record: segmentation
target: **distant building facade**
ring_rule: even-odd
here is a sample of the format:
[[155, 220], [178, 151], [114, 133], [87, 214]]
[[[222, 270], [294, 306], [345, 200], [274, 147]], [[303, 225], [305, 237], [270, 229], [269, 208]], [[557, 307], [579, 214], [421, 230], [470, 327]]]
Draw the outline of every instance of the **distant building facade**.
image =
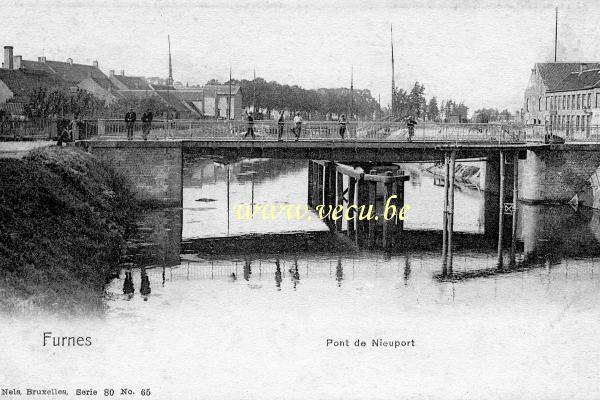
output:
[[536, 63], [534, 67], [531, 71], [531, 75], [525, 91], [522, 116], [523, 122], [527, 124], [543, 125], [550, 122], [550, 108], [546, 108], [546, 94], [556, 89], [567, 78], [573, 73], [578, 72], [585, 66], [585, 68], [596, 68], [600, 67], [600, 63], [591, 63], [554, 62], [550, 63]]

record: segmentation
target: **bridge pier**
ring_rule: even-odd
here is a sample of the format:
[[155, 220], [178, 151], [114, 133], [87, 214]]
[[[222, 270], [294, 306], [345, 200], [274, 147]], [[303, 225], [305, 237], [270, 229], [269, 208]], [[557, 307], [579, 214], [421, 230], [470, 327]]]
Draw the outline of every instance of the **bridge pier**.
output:
[[181, 207], [183, 199], [183, 158], [181, 142], [169, 141], [89, 141], [81, 142], [88, 151], [104, 161], [123, 176], [128, 179], [134, 188], [138, 201], [143, 204], [153, 206]]

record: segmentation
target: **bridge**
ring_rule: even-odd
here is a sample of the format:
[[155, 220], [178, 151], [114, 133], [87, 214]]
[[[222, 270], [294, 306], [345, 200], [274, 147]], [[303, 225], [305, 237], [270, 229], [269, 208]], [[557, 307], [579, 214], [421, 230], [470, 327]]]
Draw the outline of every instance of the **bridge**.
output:
[[[310, 206], [338, 207], [347, 208], [351, 205], [381, 204], [382, 200], [396, 194], [395, 206], [401, 208], [404, 204], [404, 182], [409, 178], [394, 164], [405, 162], [439, 162], [444, 164], [444, 186], [443, 261], [452, 268], [455, 167], [457, 160], [485, 159], [484, 192], [486, 233], [497, 232], [499, 264], [502, 260], [503, 234], [508, 221], [512, 220], [512, 238], [516, 237], [516, 212], [519, 202], [558, 204], [572, 203], [600, 208], [599, 190], [600, 142], [572, 140], [562, 144], [546, 144], [519, 128], [498, 125], [444, 124], [425, 124], [411, 136], [404, 127], [392, 124], [351, 125], [343, 139], [338, 134], [337, 123], [308, 123], [298, 141], [284, 128], [283, 140], [278, 140], [278, 126], [271, 122], [257, 126], [257, 138], [243, 138], [245, 123], [211, 122], [202, 121], [184, 126], [171, 125], [153, 126], [147, 140], [141, 140], [141, 132], [134, 130], [134, 140], [125, 140], [124, 123], [117, 123], [118, 129], [107, 132], [107, 125], [93, 138], [77, 141], [78, 145], [104, 159], [131, 179], [142, 202], [181, 206], [183, 195], [183, 164], [185, 155], [196, 155], [227, 164], [243, 158], [305, 159], [308, 163], [307, 202]], [[358, 221], [357, 213], [353, 213], [346, 232], [350, 238], [366, 237], [367, 246], [379, 244], [386, 248], [401, 242], [403, 227], [401, 221], [377, 223]], [[332, 231], [341, 232], [341, 225], [328, 217], [325, 221]]]

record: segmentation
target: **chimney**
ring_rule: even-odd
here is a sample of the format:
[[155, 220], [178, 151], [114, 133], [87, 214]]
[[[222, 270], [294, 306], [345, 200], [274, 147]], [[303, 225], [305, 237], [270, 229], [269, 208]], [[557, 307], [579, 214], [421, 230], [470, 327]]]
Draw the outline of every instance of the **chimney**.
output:
[[125, 74], [124, 70], [121, 70], [120, 73], [121, 76], [124, 76]]
[[21, 68], [22, 64], [22, 56], [20, 55], [18, 55], [13, 57], [13, 68], [16, 70]]
[[72, 58], [68, 58], [67, 61], [68, 64], [72, 65], [73, 63], [73, 59]]
[[46, 57], [44, 56], [40, 57], [38, 57], [38, 62], [40, 62], [45, 63], [46, 61]]
[[94, 60], [92, 64], [94, 66], [92, 67], [98, 68], [99, 66], [99, 64], [97, 60]]
[[4, 68], [7, 69], [13, 69], [13, 47], [11, 46], [4, 46]]
[[115, 71], [113, 70], [109, 70], [109, 76], [112, 77], [115, 75]]

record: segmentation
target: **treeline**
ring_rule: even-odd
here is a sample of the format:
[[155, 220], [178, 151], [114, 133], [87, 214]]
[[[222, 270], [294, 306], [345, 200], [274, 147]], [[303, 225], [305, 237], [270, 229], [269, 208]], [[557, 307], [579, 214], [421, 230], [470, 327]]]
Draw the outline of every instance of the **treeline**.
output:
[[443, 101], [439, 104], [437, 98], [434, 96], [430, 98], [428, 103], [425, 97], [425, 87], [417, 81], [409, 91], [399, 88], [395, 90], [393, 97], [393, 108], [390, 119], [400, 121], [410, 117], [423, 120], [439, 122], [448, 122], [454, 119], [458, 119], [460, 123], [468, 121], [468, 107], [462, 102], [459, 103], [451, 99]]
[[[372, 97], [370, 90], [366, 89], [356, 89], [352, 91], [348, 88], [333, 88], [305, 89], [297, 85], [281, 84], [275, 81], [268, 81], [258, 76], [255, 80], [232, 80], [231, 84], [240, 86], [242, 93], [242, 108], [251, 108], [255, 105], [256, 110], [265, 110], [265, 118], [270, 118], [273, 111], [282, 110], [293, 112], [299, 111], [309, 114], [312, 119], [325, 119], [332, 114], [352, 114], [362, 119], [372, 119], [375, 113], [380, 113], [381, 109], [376, 99]], [[229, 81], [221, 82], [212, 78], [206, 85], [229, 85]]]
[[512, 119], [512, 114], [506, 109], [499, 111], [494, 108], [483, 108], [475, 111], [473, 119], [473, 122], [480, 123], [485, 123], [499, 121], [508, 121]]

